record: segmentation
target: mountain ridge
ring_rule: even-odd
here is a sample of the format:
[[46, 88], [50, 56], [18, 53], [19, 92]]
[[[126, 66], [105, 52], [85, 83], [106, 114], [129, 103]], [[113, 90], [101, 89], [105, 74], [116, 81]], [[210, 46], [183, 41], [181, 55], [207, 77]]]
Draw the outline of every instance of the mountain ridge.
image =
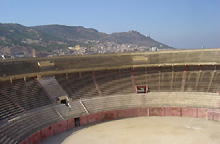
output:
[[[157, 47], [161, 49], [171, 48], [171, 47], [156, 41], [149, 37], [147, 37], [138, 32], [133, 30], [126, 32], [120, 32], [109, 34], [104, 33], [97, 30], [93, 28], [86, 28], [82, 26], [69, 26], [53, 24], [54, 25], [47, 25], [33, 26], [29, 27], [19, 24], [5, 23], [7, 24], [0, 23], [0, 54], [17, 55], [23, 53], [24, 56], [34, 55], [35, 52], [41, 56], [40, 53], [44, 53], [46, 57], [46, 55], [53, 54], [59, 55], [66, 54], [83, 54], [106, 53], [124, 52], [135, 51], [133, 50], [139, 51], [139, 47], [144, 47], [149, 50], [152, 47]], [[79, 48], [70, 50], [67, 48], [71, 47], [71, 48], [76, 46], [84, 48], [83, 49]], [[80, 53], [76, 50], [80, 49]]]
[[[73, 32], [79, 32], [83, 33], [86, 31], [88, 35], [87, 35], [86, 39], [97, 40], [104, 41], [102, 40], [108, 39], [108, 41], [118, 42], [122, 43], [122, 42], [127, 43], [134, 43], [136, 42], [132, 42], [133, 38], [138, 38], [142, 40], [151, 40], [155, 42], [155, 43], [150, 46], [156, 46], [156, 43], [158, 43], [160, 42], [158, 42], [154, 40], [149, 37], [147, 37], [136, 31], [132, 30], [131, 30], [127, 32], [114, 32], [110, 34], [107, 34], [103, 32], [99, 32], [98, 30], [91, 28], [86, 28], [82, 26], [71, 26], [59, 25], [55, 24], [57, 25], [44, 25], [31, 27], [33, 28], [54, 36], [59, 36], [57, 37], [61, 38], [63, 37], [59, 35], [58, 30], [64, 28], [63, 31], [67, 29], [65, 28], [68, 28], [68, 34], [70, 34]], [[145, 43], [145, 45], [148, 44], [143, 42], [142, 43], [138, 43], [137, 42], [138, 46], [143, 46]], [[73, 38], [77, 39], [81, 38], [81, 35], [77, 35], [77, 36]], [[66, 39], [67, 37], [70, 41], [71, 39], [71, 37], [68, 37], [66, 34]], [[118, 38], [124, 39], [125, 40], [120, 40], [118, 41]], [[159, 44], [161, 44], [165, 46], [166, 47], [170, 47], [161, 43]], [[90, 35], [88, 34], [92, 34], [92, 38]], [[75, 35], [70, 35], [73, 37]], [[137, 40], [139, 39], [134, 39]], [[71, 31], [72, 30], [74, 31]], [[149, 41], [148, 42], [149, 44]]]

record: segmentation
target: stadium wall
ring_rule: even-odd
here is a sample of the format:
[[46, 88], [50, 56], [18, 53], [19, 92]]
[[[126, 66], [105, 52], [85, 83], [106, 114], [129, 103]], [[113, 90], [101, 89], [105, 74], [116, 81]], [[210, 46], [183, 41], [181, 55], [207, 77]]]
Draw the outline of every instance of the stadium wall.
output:
[[[80, 118], [80, 126], [86, 126], [88, 125], [95, 124], [107, 121], [121, 119], [128, 118], [145, 116], [146, 118], [152, 116], [158, 116], [162, 117], [166, 116], [185, 117], [200, 118], [205, 119], [206, 117], [206, 111], [217, 111], [212, 109], [198, 108], [178, 107], [153, 107], [151, 108], [142, 108], [124, 109], [114, 110], [102, 112], [99, 112], [82, 116], [78, 117]], [[75, 123], [74, 118], [69, 118], [71, 119], [64, 120], [45, 127], [40, 130], [37, 131], [31, 135], [21, 142], [21, 144], [35, 144], [40, 142], [51, 136], [55, 136], [60, 133], [65, 131], [74, 129], [75, 127]]]

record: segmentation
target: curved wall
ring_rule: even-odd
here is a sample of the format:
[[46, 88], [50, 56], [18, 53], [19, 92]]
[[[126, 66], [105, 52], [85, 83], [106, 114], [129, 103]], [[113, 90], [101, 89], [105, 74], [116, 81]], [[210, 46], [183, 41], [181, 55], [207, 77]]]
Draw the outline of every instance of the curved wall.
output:
[[[172, 107], [153, 107], [151, 108], [142, 108], [124, 109], [114, 110], [102, 112], [99, 112], [82, 116], [78, 117], [80, 118], [80, 125], [83, 126], [90, 124], [94, 124], [111, 120], [136, 117], [143, 116], [149, 117], [150, 116], [170, 116], [183, 117], [202, 118], [206, 118], [206, 111], [209, 109], [197, 108], [192, 108]], [[21, 144], [34, 144], [44, 140], [49, 137], [57, 134], [64, 131], [70, 130], [74, 128], [75, 128], [75, 122], [74, 118], [70, 118], [70, 119], [65, 120], [49, 125], [34, 133], [21, 142]], [[213, 120], [219, 121], [219, 114], [215, 116], [212, 112], [208, 117]]]

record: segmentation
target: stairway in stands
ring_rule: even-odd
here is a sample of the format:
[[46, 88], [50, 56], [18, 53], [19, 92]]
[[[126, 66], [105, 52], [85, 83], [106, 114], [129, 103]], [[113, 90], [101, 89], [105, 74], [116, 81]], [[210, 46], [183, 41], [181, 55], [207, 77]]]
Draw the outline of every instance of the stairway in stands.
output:
[[57, 97], [64, 96], [70, 97], [68, 95], [65, 91], [60, 85], [54, 77], [39, 77], [38, 80], [41, 85], [50, 96], [52, 97], [53, 101], [57, 101]]
[[95, 85], [95, 87], [100, 97], [101, 95], [102, 97], [102, 92], [99, 87], [98, 82], [97, 84], [96, 78], [94, 74], [91, 75], [93, 81]]
[[132, 68], [130, 74], [131, 72], [131, 81], [133, 90], [136, 94], [136, 88], [135, 81], [134, 70]]

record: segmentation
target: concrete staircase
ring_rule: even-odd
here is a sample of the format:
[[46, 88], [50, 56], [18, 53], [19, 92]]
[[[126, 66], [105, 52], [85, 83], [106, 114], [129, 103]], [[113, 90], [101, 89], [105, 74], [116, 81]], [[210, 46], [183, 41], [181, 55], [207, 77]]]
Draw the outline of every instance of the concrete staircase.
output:
[[132, 87], [135, 94], [136, 91], [135, 78], [134, 74], [134, 70], [132, 68], [131, 73], [131, 77]]
[[94, 83], [96, 89], [100, 97], [101, 95], [102, 97], [102, 92], [99, 87], [98, 82], [97, 84], [96, 78], [94, 74], [91, 75], [91, 76]]
[[51, 97], [54, 101], [57, 101], [57, 97], [64, 96], [70, 97], [68, 95], [63, 88], [62, 88], [54, 77], [41, 77], [39, 78], [38, 79], [38, 80], [41, 85], [45, 90]]

